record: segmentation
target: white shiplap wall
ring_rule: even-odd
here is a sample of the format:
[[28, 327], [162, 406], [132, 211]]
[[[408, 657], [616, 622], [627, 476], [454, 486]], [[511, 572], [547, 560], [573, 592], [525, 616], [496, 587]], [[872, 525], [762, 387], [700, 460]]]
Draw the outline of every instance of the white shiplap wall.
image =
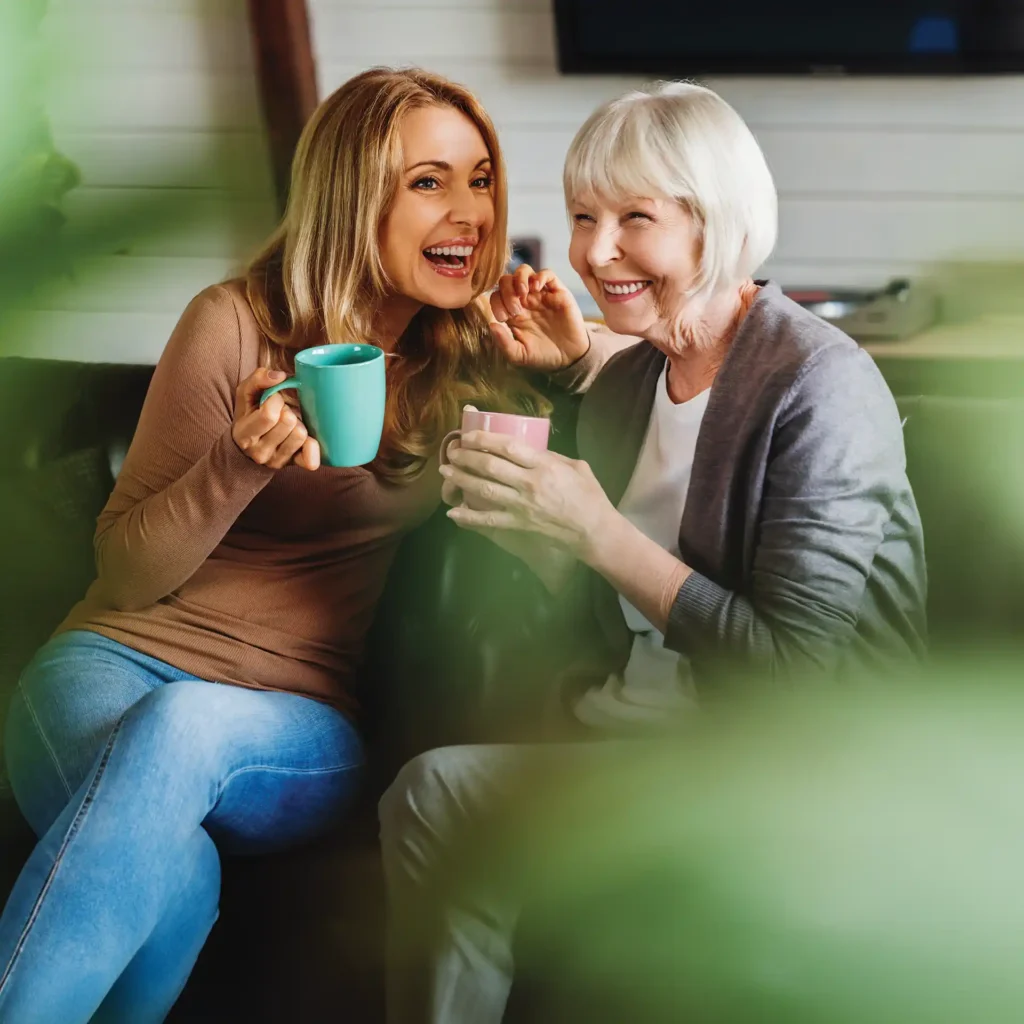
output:
[[19, 352], [62, 358], [149, 362], [159, 355], [178, 316], [193, 294], [230, 274], [272, 228], [275, 215], [267, 151], [259, 111], [245, 0], [52, 0], [45, 22], [45, 40], [53, 74], [48, 109], [57, 147], [79, 165], [83, 183], [67, 197], [68, 232], [83, 230], [105, 211], [160, 203], [165, 228], [142, 234], [130, 228], [116, 234], [96, 257], [76, 264], [74, 281], [30, 298], [32, 310], [14, 336]]
[[[163, 200], [171, 210], [167, 231], [115, 240], [98, 258], [78, 266], [74, 284], [32, 298], [33, 312], [17, 335], [18, 350], [59, 357], [149, 361], [156, 358], [190, 295], [231, 272], [274, 224], [271, 187], [243, 0], [52, 0], [45, 29], [56, 73], [49, 108], [57, 144], [81, 166], [85, 182], [68, 198], [69, 230], [81, 228], [100, 211], [135, 201]], [[771, 272], [785, 283], [871, 283], [946, 258], [998, 258], [1024, 251], [1024, 78], [833, 80], [792, 79], [717, 79], [710, 83], [734, 103], [756, 132], [775, 172], [782, 198], [782, 234]], [[622, 77], [560, 77], [555, 68], [551, 0], [309, 0], [322, 95], [369, 64], [419, 63], [466, 82], [479, 93], [499, 126], [510, 166], [513, 232], [544, 238], [547, 262], [575, 284], [566, 262], [567, 231], [558, 186], [562, 157], [574, 130], [598, 103], [639, 83]]]
[[[1007, 258], [1024, 254], [1024, 77], [903, 79], [725, 78], [708, 81], [736, 107], [755, 131], [774, 171], [781, 198], [781, 232], [777, 251], [767, 270], [785, 284], [874, 284], [895, 273], [914, 273], [934, 261]], [[309, 0], [322, 96], [359, 70], [374, 64], [421, 64], [467, 84], [477, 92], [498, 124], [510, 170], [512, 233], [539, 236], [545, 241], [545, 262], [577, 286], [566, 259], [568, 234], [559, 186], [562, 160], [573, 133], [596, 105], [642, 82], [613, 76], [561, 77], [556, 70], [553, 19], [549, 0]]]

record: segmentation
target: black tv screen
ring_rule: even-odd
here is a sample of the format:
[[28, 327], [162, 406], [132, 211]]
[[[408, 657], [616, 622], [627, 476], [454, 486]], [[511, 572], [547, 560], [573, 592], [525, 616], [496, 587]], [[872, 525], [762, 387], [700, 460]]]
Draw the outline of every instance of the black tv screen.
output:
[[742, 74], [824, 72], [894, 74], [1006, 73], [1024, 71], [1024, 0], [730, 0], [573, 0], [554, 0], [560, 70], [566, 73], [622, 73], [684, 77], [703, 74]]

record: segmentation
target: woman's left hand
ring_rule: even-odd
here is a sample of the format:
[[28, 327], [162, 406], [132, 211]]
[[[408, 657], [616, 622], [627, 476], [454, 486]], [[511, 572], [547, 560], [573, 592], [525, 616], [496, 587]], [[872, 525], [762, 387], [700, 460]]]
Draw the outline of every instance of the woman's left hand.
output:
[[447, 515], [460, 526], [472, 529], [529, 531], [543, 535], [566, 549], [581, 561], [589, 562], [606, 531], [607, 524], [616, 512], [587, 463], [570, 459], [551, 451], [538, 451], [509, 436], [473, 430], [462, 436], [459, 448], [450, 449], [450, 465], [442, 467], [442, 476], [469, 497], [475, 497], [491, 508], [483, 512], [461, 507], [451, 509]]

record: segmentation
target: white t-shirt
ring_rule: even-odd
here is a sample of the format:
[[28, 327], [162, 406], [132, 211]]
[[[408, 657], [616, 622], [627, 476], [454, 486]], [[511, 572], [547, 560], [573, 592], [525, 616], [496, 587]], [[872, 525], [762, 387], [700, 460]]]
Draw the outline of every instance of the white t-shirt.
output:
[[[620, 512], [649, 538], [674, 555], [679, 556], [678, 537], [689, 485], [698, 435], [710, 393], [710, 388], [684, 403], [674, 404], [667, 391], [668, 362], [659, 379], [643, 448], [628, 487], [618, 507]], [[578, 702], [574, 710], [579, 720], [594, 727], [621, 731], [625, 726], [658, 724], [695, 707], [693, 684], [687, 660], [664, 646], [664, 636], [634, 607], [620, 595], [620, 602], [628, 628], [635, 634], [630, 658], [622, 675], [611, 675], [603, 686], [590, 689]]]

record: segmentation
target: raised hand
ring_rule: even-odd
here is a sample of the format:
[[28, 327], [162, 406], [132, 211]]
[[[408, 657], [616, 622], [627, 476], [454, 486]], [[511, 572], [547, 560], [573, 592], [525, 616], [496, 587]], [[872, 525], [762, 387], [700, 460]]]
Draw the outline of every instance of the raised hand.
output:
[[495, 343], [511, 363], [528, 369], [552, 372], [566, 367], [587, 353], [590, 343], [583, 316], [573, 296], [551, 270], [535, 271], [525, 263], [512, 274], [503, 276], [490, 299], [493, 321], [490, 326]]

